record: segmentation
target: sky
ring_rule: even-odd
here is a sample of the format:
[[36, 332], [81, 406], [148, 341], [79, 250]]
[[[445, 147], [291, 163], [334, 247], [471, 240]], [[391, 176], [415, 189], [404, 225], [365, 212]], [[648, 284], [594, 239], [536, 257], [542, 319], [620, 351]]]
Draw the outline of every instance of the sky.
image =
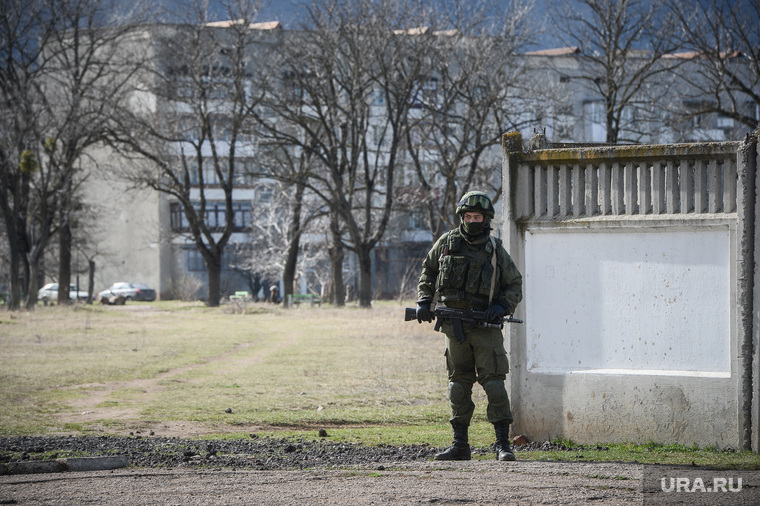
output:
[[[293, 29], [297, 28], [298, 20], [299, 15], [302, 13], [304, 0], [270, 0], [264, 0], [267, 4], [261, 12], [259, 17], [259, 21], [271, 21], [275, 20], [280, 21], [285, 29]], [[546, 12], [547, 6], [552, 0], [534, 0], [535, 4], [534, 12], [540, 15]], [[548, 36], [544, 36], [539, 44], [542, 47], [556, 47], [561, 44]], [[447, 0], [419, 0], [424, 5], [435, 5], [444, 3]], [[497, 9], [501, 11], [506, 8], [508, 0], [493, 0], [498, 5]], [[308, 4], [312, 0], [305, 0]]]
[[264, 8], [260, 14], [260, 21], [280, 21], [284, 24], [285, 28], [294, 28], [293, 25], [299, 14], [300, 10], [299, 6], [300, 2], [297, 0], [269, 0], [269, 5]]
[[[280, 21], [285, 29], [297, 29], [299, 25], [299, 17], [304, 14], [304, 3], [310, 4], [315, 0], [263, 0], [264, 6], [258, 17], [258, 22], [273, 21]], [[172, 12], [180, 12], [181, 9], [171, 6], [177, 1], [181, 2], [186, 0], [157, 0], [159, 5], [165, 6], [167, 14], [160, 16], [171, 23]], [[532, 0], [536, 3], [534, 11], [537, 19], [547, 11], [547, 6], [553, 1], [563, 1], [561, 0]], [[422, 6], [434, 6], [457, 1], [464, 2], [468, 0], [418, 0]], [[510, 0], [491, 0], [496, 6], [494, 10], [495, 15], [501, 14]], [[536, 48], [556, 47], [561, 44], [544, 37]], [[134, 0], [113, 0], [119, 3], [134, 5]], [[222, 9], [219, 9], [218, 19], [213, 20], [223, 20], [225, 17]], [[156, 0], [141, 0], [149, 2], [156, 6]], [[212, 12], [213, 12], [214, 0], [210, 0]]]

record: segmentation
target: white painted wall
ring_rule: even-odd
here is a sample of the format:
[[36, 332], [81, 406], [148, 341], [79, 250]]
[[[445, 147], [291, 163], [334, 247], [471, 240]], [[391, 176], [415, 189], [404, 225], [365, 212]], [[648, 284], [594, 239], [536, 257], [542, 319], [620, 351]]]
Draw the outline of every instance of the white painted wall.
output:
[[568, 373], [673, 375], [684, 376], [731, 377], [730, 332], [731, 289], [730, 230], [726, 227], [717, 229], [666, 230], [646, 229], [571, 231], [527, 231], [525, 239], [525, 292], [530, 304], [526, 304], [526, 370], [533, 373]]

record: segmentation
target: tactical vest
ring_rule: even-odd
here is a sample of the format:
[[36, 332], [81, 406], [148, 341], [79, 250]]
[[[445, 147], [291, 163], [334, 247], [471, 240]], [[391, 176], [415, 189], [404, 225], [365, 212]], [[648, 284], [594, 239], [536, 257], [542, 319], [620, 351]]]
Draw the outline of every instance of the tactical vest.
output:
[[466, 307], [471, 306], [475, 309], [485, 309], [489, 304], [489, 296], [491, 296], [492, 284], [498, 279], [498, 272], [494, 273], [494, 241], [490, 240], [484, 244], [475, 247], [469, 244], [462, 236], [457, 228], [448, 233], [442, 254], [439, 258], [439, 270], [437, 284], [441, 301], [452, 307]]

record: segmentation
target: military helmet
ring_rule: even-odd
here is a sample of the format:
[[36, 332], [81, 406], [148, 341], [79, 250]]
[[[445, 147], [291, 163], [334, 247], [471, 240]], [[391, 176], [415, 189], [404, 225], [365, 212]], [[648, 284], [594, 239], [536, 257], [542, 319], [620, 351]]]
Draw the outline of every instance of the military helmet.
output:
[[481, 191], [470, 191], [465, 194], [458, 203], [456, 209], [456, 214], [461, 215], [467, 212], [480, 212], [486, 217], [492, 219], [494, 218], [495, 214], [494, 208], [490, 199], [487, 194]]

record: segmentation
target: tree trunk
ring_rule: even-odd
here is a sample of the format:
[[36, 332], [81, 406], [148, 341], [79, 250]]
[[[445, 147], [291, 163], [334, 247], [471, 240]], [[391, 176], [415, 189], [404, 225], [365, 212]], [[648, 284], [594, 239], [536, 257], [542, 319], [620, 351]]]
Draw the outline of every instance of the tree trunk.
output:
[[299, 239], [295, 239], [290, 242], [286, 255], [286, 259], [283, 271], [283, 297], [285, 301], [288, 296], [294, 294], [294, 287], [299, 248], [300, 243]]
[[[40, 287], [44, 286], [45, 282], [44, 253], [45, 246], [48, 240], [47, 232], [43, 232], [42, 236], [38, 238], [34, 247], [30, 249], [31, 244], [27, 239], [26, 235], [19, 240], [24, 246], [24, 255], [22, 258], [24, 264], [26, 295], [26, 309], [33, 309], [37, 304], [37, 293]], [[44, 226], [42, 230], [46, 230]]]
[[345, 306], [346, 290], [343, 277], [343, 268], [344, 252], [342, 246], [333, 246], [328, 249], [330, 261], [331, 277], [331, 283], [332, 287], [330, 297], [330, 302], [337, 306]]
[[94, 260], [90, 259], [88, 262], [88, 296], [87, 300], [88, 304], [92, 304], [94, 300], [94, 278], [96, 266]]
[[251, 296], [254, 301], [258, 296], [259, 291], [263, 289], [268, 290], [268, 287], [264, 287], [264, 281], [260, 275], [254, 275], [251, 279], [249, 286], [251, 289]]
[[[36, 306], [37, 298], [36, 283], [32, 281], [32, 276], [30, 264], [30, 243], [26, 229], [26, 217], [23, 212], [19, 212], [14, 219], [15, 239], [18, 255], [18, 264], [17, 276], [15, 280], [19, 296], [19, 305], [23, 299], [26, 308], [31, 310]], [[24, 200], [17, 196], [16, 202]], [[15, 282], [12, 278], [11, 283]]]
[[343, 276], [343, 272], [344, 250], [340, 240], [339, 224], [337, 214], [332, 214], [330, 222], [330, 227], [332, 240], [332, 244], [328, 247], [328, 253], [330, 261], [331, 277], [331, 282], [332, 288], [330, 302], [337, 306], [345, 306], [346, 291]]
[[8, 242], [10, 253], [10, 283], [7, 304], [8, 310], [16, 310], [20, 308], [21, 302], [21, 293], [20, 262], [21, 258], [19, 250], [18, 239], [16, 235], [15, 228], [10, 217], [10, 212], [6, 216], [6, 227]]
[[619, 129], [619, 125], [616, 129], [615, 123], [615, 119], [612, 110], [612, 104], [610, 100], [607, 100], [607, 110], [605, 119], [607, 131], [606, 134], [606, 143], [611, 144], [616, 144], [618, 139]]
[[59, 289], [58, 292], [58, 305], [67, 305], [71, 303], [69, 291], [69, 287], [71, 282], [71, 248], [72, 238], [70, 224], [68, 222], [63, 223], [59, 231], [59, 257], [58, 280]]
[[8, 310], [16, 310], [20, 308], [21, 298], [21, 288], [19, 266], [19, 255], [18, 248], [16, 247], [11, 249], [10, 268], [10, 284], [7, 304]]
[[305, 185], [299, 181], [296, 185], [296, 192], [292, 220], [292, 235], [288, 247], [283, 273], [283, 300], [287, 300], [288, 295], [294, 294], [294, 285], [300, 244], [301, 232], [301, 220], [302, 200], [305, 189]]
[[363, 308], [370, 308], [371, 306], [372, 295], [371, 262], [371, 250], [365, 247], [361, 247], [356, 250], [359, 266], [359, 305]]
[[212, 260], [207, 261], [208, 285], [208, 293], [206, 305], [209, 307], [217, 307], [220, 305], [221, 293], [221, 261], [217, 257]]
[[34, 288], [36, 285], [36, 281], [32, 281], [32, 270], [30, 266], [28, 251], [25, 244], [23, 248], [20, 251], [20, 257], [22, 269], [23, 269], [22, 278], [19, 283], [20, 288], [23, 290], [22, 297], [25, 301], [25, 305], [26, 309], [34, 309], [37, 301], [37, 294]]
[[37, 304], [37, 292], [41, 286], [38, 282], [38, 264], [31, 260], [28, 264], [28, 271], [26, 285], [27, 292], [25, 305], [27, 309], [34, 309]]

